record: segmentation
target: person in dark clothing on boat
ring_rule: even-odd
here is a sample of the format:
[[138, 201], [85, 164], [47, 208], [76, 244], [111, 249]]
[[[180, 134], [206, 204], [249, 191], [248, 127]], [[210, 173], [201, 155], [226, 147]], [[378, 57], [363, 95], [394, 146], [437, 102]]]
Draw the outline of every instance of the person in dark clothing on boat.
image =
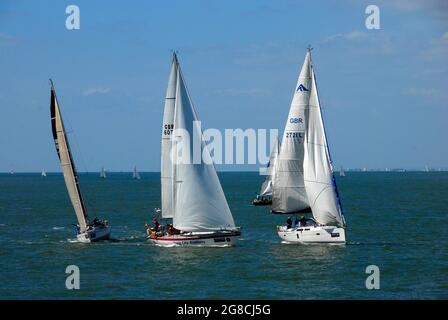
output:
[[300, 226], [299, 225], [299, 219], [296, 217], [294, 221], [294, 227]]
[[94, 226], [95, 227], [103, 225], [103, 223], [96, 217], [95, 217], [90, 225], [90, 226]]
[[154, 231], [156, 231], [156, 233], [159, 229], [159, 225], [160, 225], [157, 219], [158, 218], [155, 218], [153, 219], [154, 223]]
[[287, 223], [287, 227], [289, 230], [292, 226], [292, 221], [290, 217], [289, 216], [286, 222]]
[[300, 220], [300, 226], [304, 227], [305, 226], [306, 226], [307, 219], [303, 216], [302, 216]]

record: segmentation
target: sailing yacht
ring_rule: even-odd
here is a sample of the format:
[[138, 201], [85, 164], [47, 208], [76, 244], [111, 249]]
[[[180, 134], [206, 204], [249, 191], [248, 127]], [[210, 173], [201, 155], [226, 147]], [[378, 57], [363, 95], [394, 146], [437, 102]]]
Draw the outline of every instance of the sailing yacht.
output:
[[[161, 225], [155, 225], [153, 229], [148, 229], [148, 241], [157, 245], [166, 246], [206, 246], [221, 247], [234, 245], [241, 233], [235, 224], [212, 160], [200, 128], [197, 122], [199, 119], [185, 84], [176, 53], [174, 53], [169, 78], [163, 118], [161, 152], [161, 210], [155, 210], [162, 219], [172, 219], [172, 224], [168, 223]], [[194, 159], [192, 138], [199, 145], [202, 156], [200, 160]], [[180, 153], [183, 159], [177, 158]]]
[[[274, 177], [272, 212], [288, 214], [300, 213], [304, 214], [300, 219], [296, 218], [294, 222], [289, 217], [286, 225], [277, 227], [278, 236], [285, 242], [320, 243], [345, 243], [345, 221], [333, 171], [317, 89], [317, 85], [311, 58], [311, 48], [308, 49], [298, 80], [285, 129], [279, 156]], [[309, 212], [312, 217], [304, 216]]]
[[56, 149], [61, 165], [66, 186], [71, 202], [75, 211], [78, 222], [77, 229], [77, 240], [80, 242], [92, 242], [109, 238], [111, 230], [107, 219], [103, 222], [96, 218], [90, 223], [78, 181], [78, 177], [77, 173], [71, 152], [62, 117], [53, 84], [50, 78], [51, 94], [51, 101], [50, 105], [52, 132]]
[[106, 179], [107, 178], [106, 171], [104, 167], [102, 167], [100, 173], [100, 178]]
[[46, 171], [44, 170], [41, 171], [41, 176], [44, 177], [48, 176], [47, 175]]
[[134, 166], [133, 174], [132, 178], [136, 180], [140, 180], [141, 178], [141, 177], [137, 170], [136, 166]]
[[276, 138], [274, 144], [266, 170], [266, 177], [262, 185], [259, 193], [253, 201], [252, 204], [256, 206], [268, 205], [272, 205], [272, 177], [277, 160], [280, 149], [280, 143], [278, 142], [278, 138]]
[[345, 176], [345, 172], [343, 167], [341, 165], [340, 169], [339, 174], [342, 178], [343, 177]]

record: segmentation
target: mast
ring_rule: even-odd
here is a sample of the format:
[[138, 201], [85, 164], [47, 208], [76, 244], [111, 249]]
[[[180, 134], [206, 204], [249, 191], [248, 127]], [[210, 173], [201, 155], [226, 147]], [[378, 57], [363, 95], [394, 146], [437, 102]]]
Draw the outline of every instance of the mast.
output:
[[174, 184], [173, 175], [173, 164], [171, 160], [171, 156], [173, 147], [173, 140], [172, 135], [174, 127], [174, 118], [176, 95], [178, 62], [177, 57], [175, 52], [173, 52], [173, 56], [168, 83], [165, 102], [161, 138], [161, 214], [162, 218], [173, 218], [173, 182]]
[[77, 172], [74, 164], [73, 159], [62, 118], [53, 83], [50, 78], [51, 94], [50, 112], [51, 114], [52, 132], [56, 149], [61, 165], [68, 193], [76, 214], [81, 233], [86, 231], [87, 227], [88, 217], [87, 212], [80, 189], [79, 185]]

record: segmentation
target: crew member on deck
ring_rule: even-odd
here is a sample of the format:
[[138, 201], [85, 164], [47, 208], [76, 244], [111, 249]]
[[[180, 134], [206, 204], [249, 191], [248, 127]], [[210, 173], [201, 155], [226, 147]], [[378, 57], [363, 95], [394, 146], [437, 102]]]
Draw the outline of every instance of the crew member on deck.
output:
[[292, 226], [292, 222], [291, 217], [288, 217], [287, 222], [286, 220], [287, 226], [287, 227], [289, 230]]
[[300, 226], [299, 225], [299, 219], [296, 217], [294, 221], [294, 227]]
[[154, 224], [154, 231], [156, 231], [156, 233], [159, 229], [159, 223], [157, 219], [158, 218], [154, 218], [153, 220]]

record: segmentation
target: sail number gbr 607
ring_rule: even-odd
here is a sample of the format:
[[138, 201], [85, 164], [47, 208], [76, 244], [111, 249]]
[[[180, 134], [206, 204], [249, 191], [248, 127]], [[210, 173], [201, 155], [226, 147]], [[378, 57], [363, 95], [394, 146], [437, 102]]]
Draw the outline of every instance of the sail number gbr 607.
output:
[[174, 124], [164, 124], [163, 129], [163, 134], [166, 135], [171, 135], [173, 131], [174, 127]]

